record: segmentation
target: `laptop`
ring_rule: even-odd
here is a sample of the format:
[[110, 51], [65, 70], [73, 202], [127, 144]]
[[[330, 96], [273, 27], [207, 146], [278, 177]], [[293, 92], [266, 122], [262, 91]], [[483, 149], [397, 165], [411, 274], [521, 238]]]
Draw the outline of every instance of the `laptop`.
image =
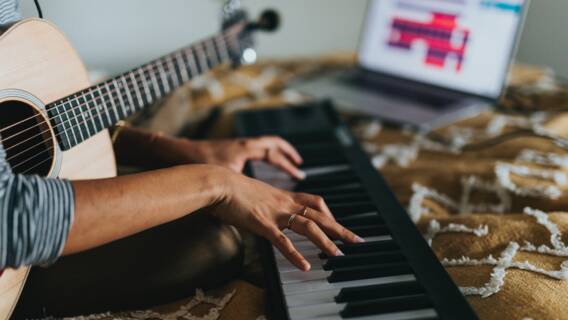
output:
[[331, 98], [343, 109], [377, 117], [383, 120], [431, 129], [477, 114], [495, 104], [503, 92], [512, 59], [515, 53], [530, 0], [370, 0], [357, 54], [357, 66], [348, 70], [332, 72], [315, 78], [296, 81], [290, 86], [301, 92], [317, 98]]

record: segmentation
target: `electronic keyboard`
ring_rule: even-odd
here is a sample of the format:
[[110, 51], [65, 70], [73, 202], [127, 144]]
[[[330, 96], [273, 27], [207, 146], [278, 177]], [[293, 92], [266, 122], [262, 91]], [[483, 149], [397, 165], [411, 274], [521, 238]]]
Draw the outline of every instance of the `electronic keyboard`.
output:
[[267, 314], [269, 319], [462, 319], [478, 319], [472, 309], [451, 279], [403, 208], [338, 115], [329, 100], [301, 106], [240, 112], [236, 116], [236, 129], [239, 136], [279, 135], [294, 145], [304, 159], [301, 168], [308, 174], [304, 181], [292, 181], [286, 174], [263, 162], [250, 162], [247, 170], [250, 175], [274, 186], [293, 191], [312, 193], [323, 197], [337, 221], [365, 239], [364, 243], [338, 245], [345, 256], [328, 257], [307, 239], [288, 230], [284, 231], [313, 267], [309, 272], [299, 271], [265, 240], [261, 240], [261, 254], [264, 266], [268, 299]]

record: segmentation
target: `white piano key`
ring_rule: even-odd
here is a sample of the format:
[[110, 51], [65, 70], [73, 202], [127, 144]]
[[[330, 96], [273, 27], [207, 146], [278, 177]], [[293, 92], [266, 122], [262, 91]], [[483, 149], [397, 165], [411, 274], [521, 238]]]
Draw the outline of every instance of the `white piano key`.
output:
[[302, 282], [307, 282], [317, 280], [325, 280], [331, 273], [331, 271], [317, 270], [311, 271], [306, 272], [302, 271], [298, 271], [285, 273], [280, 274], [280, 279], [282, 284], [288, 284]]
[[[285, 273], [289, 272], [298, 271], [299, 269], [286, 259], [277, 259], [276, 262], [277, 266], [277, 270], [281, 273]], [[311, 257], [306, 259], [310, 263], [311, 267], [310, 271], [321, 270], [322, 270], [323, 264], [328, 260], [322, 260], [318, 258], [320, 257]]]
[[334, 302], [334, 298], [338, 295], [341, 289], [334, 289], [330, 290], [318, 291], [313, 292], [293, 294], [285, 296], [286, 303], [289, 308], [293, 307], [297, 307], [318, 304]]
[[303, 170], [306, 174], [307, 179], [308, 179], [313, 176], [318, 175], [334, 173], [336, 173], [349, 170], [350, 166], [346, 164], [344, 165], [335, 165], [319, 167], [312, 167], [304, 168]]
[[[402, 275], [367, 279], [330, 283], [325, 279], [293, 283], [283, 284], [282, 286], [285, 296], [300, 293], [338, 289], [362, 286], [395, 283], [409, 281], [414, 281], [415, 277], [411, 273], [406, 275]], [[305, 273], [310, 273], [310, 271]]]
[[[416, 310], [385, 314], [379, 315], [372, 315], [360, 317], [350, 318], [356, 320], [412, 320], [421, 319], [429, 317], [435, 317], [438, 315], [434, 309], [422, 309], [420, 310]], [[310, 318], [299, 318], [293, 320], [346, 320], [338, 314], [336, 315], [325, 315], [317, 316]]]
[[288, 309], [289, 315], [292, 320], [296, 320], [307, 319], [315, 318], [323, 316], [329, 316], [338, 315], [341, 310], [345, 307], [344, 303], [339, 304], [333, 302], [329, 303], [317, 304], [314, 305], [298, 307], [292, 307]]

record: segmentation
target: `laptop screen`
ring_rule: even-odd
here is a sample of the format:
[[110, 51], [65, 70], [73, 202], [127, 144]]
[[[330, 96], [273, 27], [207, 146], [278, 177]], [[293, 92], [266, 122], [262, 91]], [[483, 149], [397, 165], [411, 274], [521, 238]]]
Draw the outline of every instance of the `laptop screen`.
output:
[[372, 0], [369, 5], [369, 9], [359, 49], [359, 63], [366, 69], [486, 97], [496, 98], [500, 95], [506, 78], [511, 56], [516, 45], [517, 34], [524, 14], [523, 6], [528, 4], [528, 0]]

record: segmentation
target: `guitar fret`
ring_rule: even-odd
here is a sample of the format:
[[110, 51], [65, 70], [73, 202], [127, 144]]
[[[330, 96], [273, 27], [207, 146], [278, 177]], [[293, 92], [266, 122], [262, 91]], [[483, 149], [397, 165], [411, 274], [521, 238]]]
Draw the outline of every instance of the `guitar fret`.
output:
[[156, 99], [160, 99], [161, 98], [163, 94], [157, 79], [156, 74], [155, 72], [151, 72], [149, 71], [150, 80], [154, 88]]
[[180, 82], [176, 72], [175, 67], [169, 55], [165, 58], [166, 60], [166, 65], [169, 71], [168, 73], [172, 75], [173, 88], [175, 88], [179, 86]]
[[216, 39], [217, 47], [220, 49], [219, 52], [223, 61], [230, 61], [230, 54], [227, 48], [226, 43], [223, 37], [224, 36], [216, 36], [215, 39]]
[[213, 40], [214, 39], [210, 39], [206, 41], [205, 42], [205, 48], [207, 53], [208, 51], [209, 55], [207, 55], [211, 58], [212, 62], [212, 68], [218, 65], [219, 65], [219, 59], [216, 52], [215, 47]]
[[123, 98], [122, 92], [120, 91], [120, 87], [119, 83], [121, 83], [122, 82], [117, 82], [117, 78], [113, 79], [114, 90], [118, 97], [120, 102], [120, 108], [118, 108], [118, 111], [121, 113], [118, 119], [122, 119], [126, 118], [126, 114], [125, 109], [127, 106]]
[[177, 51], [174, 55], [178, 65], [180, 67], [181, 72], [182, 70], [181, 77], [184, 83], [188, 81], [189, 81], [190, 78], [187, 71], [187, 67], [182, 57], [181, 52]]
[[140, 74], [142, 81], [143, 88], [145, 92], [147, 100], [147, 105], [151, 103], [153, 100], [152, 96], [150, 93], [149, 86], [148, 88], [147, 80], [143, 72], [143, 68], [139, 68], [138, 73]]
[[[99, 121], [102, 127], [98, 129], [101, 130], [112, 124], [112, 122], [109, 115], [109, 111], [104, 99], [104, 97], [101, 90], [100, 85], [98, 85], [93, 88], [93, 92], [98, 92], [98, 97], [100, 101], [100, 104], [96, 104], [98, 105], [98, 109], [100, 113]], [[106, 115], [106, 122], [108, 123], [105, 123], [103, 115]]]
[[[191, 51], [191, 48], [189, 48], [185, 50], [184, 49], [182, 57], [184, 57], [187, 61], [187, 63], [189, 67], [191, 75], [191, 77], [197, 77], [199, 73], [196, 64], [195, 56], [194, 55]], [[188, 54], [187, 50], [189, 50], [190, 51]]]
[[72, 100], [70, 101], [71, 105], [71, 109], [73, 113], [73, 118], [75, 121], [75, 123], [73, 125], [73, 130], [78, 132], [80, 136], [80, 140], [79, 143], [84, 141], [85, 139], [82, 131], [80, 126], [81, 124], [78, 119], [80, 114], [77, 113], [77, 108], [73, 106], [73, 102], [76, 102], [75, 94], [73, 97], [72, 95]]
[[199, 61], [198, 66], [202, 67], [201, 68], [201, 73], [205, 73], [209, 71], [208, 63], [206, 58], [205, 57], [205, 53], [203, 49], [200, 44], [201, 43], [197, 43], [195, 46], [195, 51], [197, 55], [198, 63]]
[[[137, 100], [138, 100], [138, 106], [134, 105], [134, 110], [135, 112], [136, 108], [141, 108], [144, 104], [144, 103], [139, 87], [139, 85], [136, 80], [133, 72], [129, 72], [129, 77], [132, 81], [133, 86], [132, 87], [134, 90], [135, 95]], [[128, 87], [127, 90], [129, 89]]]
[[124, 76], [122, 76], [121, 78], [120, 76], [119, 89], [120, 89], [126, 92], [126, 95], [128, 99], [129, 103], [124, 105], [125, 108], [126, 106], [126, 111], [124, 114], [125, 117], [130, 114], [133, 113], [135, 104], [132, 96], [130, 93], [130, 91], [125, 79], [124, 80]]
[[83, 119], [83, 121], [80, 126], [85, 129], [85, 138], [88, 139], [96, 129], [95, 127], [95, 123], [92, 111], [94, 108], [90, 106], [91, 100], [87, 100], [86, 95], [90, 92], [86, 91], [88, 92], [83, 93], [80, 98], [84, 101], [80, 103], [79, 111]]
[[[113, 94], [109, 88], [109, 83], [105, 81], [104, 85], [107, 91], [108, 98], [109, 96], [112, 109], [114, 112], [115, 118], [113, 119], [111, 118], [109, 125], [111, 125], [118, 121], [120, 119], [120, 115], [119, 117], [116, 106], [114, 100]], [[109, 116], [111, 115], [109, 111]]]
[[[69, 148], [75, 144], [71, 143], [71, 138], [69, 134], [68, 133], [67, 127], [68, 119], [66, 111], [64, 104], [61, 103], [56, 105], [56, 107], [61, 123], [60, 121], [61, 130], [58, 131], [64, 133], [65, 133], [65, 137], [67, 138], [68, 145], [68, 149]], [[76, 140], [74, 140], [75, 142], [76, 144]]]
[[[93, 108], [92, 106], [88, 108], [92, 117], [92, 124], [94, 128], [93, 133], [93, 134], [104, 128], [105, 126], [103, 122], [103, 114], [104, 110], [102, 105], [102, 101], [99, 102], [101, 103], [97, 103], [97, 96], [96, 98], [93, 91], [97, 88], [95, 87], [87, 93], [92, 97]], [[100, 124], [100, 127], [97, 127], [97, 121], [95, 121], [95, 117], [97, 119], [99, 124]], [[95, 115], [93, 115], [93, 111], [96, 111]]]
[[170, 91], [170, 87], [168, 82], [166, 73], [163, 67], [162, 61], [161, 59], [157, 62], [157, 66], [159, 71], [160, 77], [162, 80], [162, 85], [165, 86], [165, 93], [169, 92]]

